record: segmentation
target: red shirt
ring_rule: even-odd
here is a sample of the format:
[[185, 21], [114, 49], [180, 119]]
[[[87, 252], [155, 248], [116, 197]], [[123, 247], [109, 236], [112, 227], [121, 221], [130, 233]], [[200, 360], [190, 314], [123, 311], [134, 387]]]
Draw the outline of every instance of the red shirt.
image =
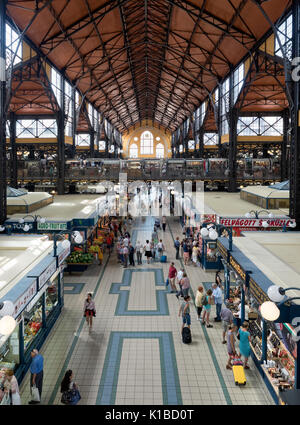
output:
[[112, 239], [109, 235], [106, 239], [106, 243], [109, 245], [113, 244], [112, 243]]
[[167, 277], [172, 278], [176, 277], [177, 273], [177, 271], [175, 267], [171, 266], [170, 265], [169, 272], [169, 276]]

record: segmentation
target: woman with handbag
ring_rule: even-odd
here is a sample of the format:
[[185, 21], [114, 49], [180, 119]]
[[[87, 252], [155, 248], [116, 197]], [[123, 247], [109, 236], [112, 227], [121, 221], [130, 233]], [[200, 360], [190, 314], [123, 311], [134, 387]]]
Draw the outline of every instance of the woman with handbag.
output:
[[76, 405], [81, 398], [81, 396], [79, 392], [77, 384], [73, 381], [73, 374], [72, 370], [68, 370], [65, 374], [65, 375], [61, 383], [61, 394], [62, 392], [61, 402], [64, 404], [72, 405]]
[[21, 400], [20, 396], [18, 383], [16, 378], [12, 369], [7, 369], [5, 373], [6, 379], [5, 383], [4, 384], [5, 389], [8, 391], [11, 398], [11, 404], [14, 405], [21, 405]]
[[96, 313], [95, 304], [93, 300], [92, 299], [92, 293], [88, 293], [87, 296], [87, 297], [84, 303], [84, 317], [86, 317], [86, 321], [89, 327], [89, 331], [90, 333], [92, 329], [93, 317], [96, 317]]

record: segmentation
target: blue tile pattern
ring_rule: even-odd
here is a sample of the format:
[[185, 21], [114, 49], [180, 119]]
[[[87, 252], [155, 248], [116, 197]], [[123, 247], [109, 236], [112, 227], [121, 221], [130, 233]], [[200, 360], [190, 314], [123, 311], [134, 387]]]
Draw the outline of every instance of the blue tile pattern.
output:
[[[115, 316], [138, 315], [144, 316], [147, 315], [169, 315], [169, 311], [167, 299], [166, 294], [169, 293], [169, 288], [165, 289], [165, 283], [162, 269], [146, 268], [148, 269], [135, 269], [137, 270], [128, 269], [124, 271], [121, 283], [112, 283], [111, 288], [109, 294], [119, 294], [118, 300], [115, 312]], [[156, 303], [157, 307], [156, 310], [128, 310], [129, 290], [119, 290], [123, 286], [130, 286], [132, 279], [132, 273], [142, 273], [144, 272], [155, 272], [155, 286], [158, 287], [156, 291]]]
[[159, 340], [160, 357], [161, 365], [162, 392], [163, 396], [163, 404], [168, 405], [182, 405], [182, 399], [175, 353], [173, 337], [171, 332], [111, 332], [99, 388], [96, 403], [98, 405], [113, 405], [115, 402], [118, 383], [118, 377], [122, 354], [123, 343], [124, 339], [133, 338], [139, 338], [143, 339], [150, 338]]
[[[76, 295], [80, 294], [82, 290], [85, 283], [64, 283], [64, 294], [70, 295]], [[65, 289], [67, 288], [72, 288], [70, 289]]]

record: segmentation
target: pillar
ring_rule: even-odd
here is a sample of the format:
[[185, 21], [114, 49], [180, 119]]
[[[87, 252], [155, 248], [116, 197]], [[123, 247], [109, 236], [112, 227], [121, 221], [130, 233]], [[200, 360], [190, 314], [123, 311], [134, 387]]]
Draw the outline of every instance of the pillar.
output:
[[[291, 121], [292, 125], [290, 149], [290, 199], [289, 216], [296, 220], [297, 225], [296, 230], [299, 230], [300, 226], [300, 103], [299, 105], [300, 97], [300, 81], [292, 81], [290, 86], [292, 90], [293, 102], [291, 110]], [[300, 56], [300, 0], [293, 0], [292, 11], [293, 9], [293, 36], [292, 57], [295, 58]]]
[[17, 158], [16, 137], [16, 117], [14, 113], [10, 113], [10, 141], [11, 151], [10, 172], [10, 186], [16, 188], [18, 187], [17, 178]]
[[57, 170], [57, 190], [59, 195], [63, 195], [65, 191], [64, 189], [65, 179], [65, 140], [64, 125], [65, 107], [64, 84], [64, 80], [61, 75], [61, 106], [59, 111], [57, 114], [57, 141], [58, 147]]
[[6, 95], [6, 35], [5, 27], [6, 7], [7, 1], [3, 0], [0, 4], [0, 224], [3, 224], [7, 217], [6, 187], [7, 186], [6, 173], [6, 113], [5, 109]]
[[262, 363], [267, 360], [267, 325], [266, 321], [262, 318], [262, 352], [261, 363]]
[[204, 155], [204, 130], [202, 126], [199, 131], [199, 157], [202, 159]]
[[283, 112], [283, 141], [281, 147], [281, 181], [287, 180], [288, 178], [288, 165], [287, 160], [288, 162], [287, 153], [288, 136], [289, 120], [289, 111], [290, 110], [286, 109]]

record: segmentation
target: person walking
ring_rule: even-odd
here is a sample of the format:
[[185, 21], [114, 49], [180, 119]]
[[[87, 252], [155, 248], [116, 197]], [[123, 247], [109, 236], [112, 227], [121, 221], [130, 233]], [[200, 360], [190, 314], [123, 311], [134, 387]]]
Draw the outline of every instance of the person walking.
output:
[[205, 325], [205, 322], [208, 329], [214, 327], [210, 324], [209, 319], [211, 309], [211, 305], [213, 304], [212, 290], [210, 289], [208, 289], [206, 293], [203, 297], [202, 300], [202, 304], [204, 308], [204, 312], [202, 318], [202, 324]]
[[220, 275], [220, 270], [216, 272], [215, 278], [215, 282], [222, 290], [222, 281]]
[[124, 266], [124, 247], [123, 243], [121, 243], [119, 252], [121, 264], [121, 266]]
[[176, 237], [176, 239], [174, 243], [174, 246], [176, 250], [176, 259], [179, 259], [179, 254], [180, 244], [179, 237]]
[[234, 318], [231, 310], [227, 307], [223, 307], [221, 310], [220, 316], [222, 321], [223, 331], [223, 338], [222, 343], [224, 344], [226, 343], [226, 339], [225, 338], [226, 334], [231, 324], [232, 326]]
[[144, 247], [145, 255], [147, 259], [147, 262], [149, 265], [150, 261], [150, 260], [152, 256], [151, 247], [151, 243], [150, 245], [149, 240], [146, 240], [146, 243]]
[[204, 290], [202, 286], [200, 285], [197, 290], [195, 300], [195, 305], [197, 309], [197, 320], [201, 321], [201, 314], [203, 306], [202, 303], [203, 292]]
[[[38, 388], [40, 399], [41, 400], [43, 381], [43, 369], [44, 359], [37, 349], [33, 349], [31, 352], [31, 356], [32, 360], [30, 366], [30, 370], [31, 374], [30, 379], [30, 388], [34, 387], [34, 386]], [[30, 404], [37, 404], [41, 402], [39, 401], [32, 400], [27, 403]]]
[[198, 246], [196, 245], [194, 245], [192, 249], [192, 262], [194, 266], [197, 266], [199, 251]]
[[14, 371], [11, 369], [6, 369], [5, 374], [6, 380], [4, 384], [5, 389], [9, 392], [11, 400], [11, 404], [14, 405], [21, 405], [21, 401], [19, 389], [18, 382], [15, 376], [14, 375]]
[[[74, 375], [72, 370], [67, 370], [61, 383], [61, 392], [62, 394], [70, 392], [72, 397], [71, 401], [66, 404], [70, 405], [76, 405], [81, 398], [77, 384], [74, 381]], [[63, 395], [62, 398], [63, 400]]]
[[190, 286], [190, 281], [185, 271], [181, 280], [181, 287], [183, 295], [183, 297], [187, 296], [189, 292]]
[[157, 249], [159, 257], [160, 259], [161, 257], [162, 256], [165, 249], [164, 245], [163, 244], [162, 240], [161, 238], [157, 244]]
[[131, 245], [133, 244], [129, 243], [129, 262], [130, 266], [135, 266], [134, 258], [135, 248]]
[[93, 317], [96, 317], [96, 313], [95, 304], [93, 300], [92, 299], [92, 293], [88, 293], [87, 296], [87, 297], [84, 302], [84, 307], [83, 309], [84, 313], [84, 317], [86, 317], [86, 322], [89, 327], [89, 332], [91, 332], [92, 328], [93, 321]]
[[109, 254], [111, 254], [112, 247], [113, 241], [113, 240], [111, 236], [112, 235], [108, 235], [106, 238], [106, 244], [108, 251]]
[[191, 323], [190, 310], [190, 306], [189, 302], [191, 298], [189, 297], [191, 296], [187, 295], [184, 298], [184, 300], [181, 305], [179, 309], [179, 315], [178, 313], [179, 318], [181, 314], [182, 318], [182, 323], [181, 334], [185, 325], [185, 323], [190, 330]]
[[166, 216], [163, 216], [162, 219], [162, 227], [164, 233], [166, 229]]
[[129, 252], [128, 246], [124, 245], [123, 250], [124, 264], [124, 268], [127, 268], [128, 264], [128, 260]]
[[230, 324], [228, 328], [227, 339], [227, 343], [228, 361], [226, 367], [226, 369], [232, 369], [232, 365], [231, 362], [232, 357], [236, 355], [235, 342], [235, 338], [234, 334], [236, 330], [236, 326], [232, 324]]
[[214, 299], [214, 302], [216, 306], [216, 316], [214, 319], [215, 322], [221, 322], [221, 318], [220, 315], [222, 307], [222, 291], [220, 287], [215, 283], [212, 286], [213, 290], [212, 294]]
[[189, 261], [189, 248], [187, 242], [187, 240], [184, 240], [183, 243], [183, 251], [184, 265], [187, 265]]
[[142, 259], [143, 247], [139, 240], [136, 245], [136, 252], [137, 260], [137, 264], [140, 265], [142, 264]]
[[177, 270], [174, 264], [174, 262], [171, 262], [169, 269], [168, 275], [169, 281], [171, 288], [171, 293], [176, 292], [175, 277], [176, 279], [177, 274]]
[[244, 369], [249, 369], [249, 366], [247, 365], [249, 356], [250, 356], [251, 351], [250, 344], [250, 334], [248, 330], [249, 324], [245, 321], [239, 329], [238, 334], [240, 338], [239, 345], [240, 355], [244, 356]]

